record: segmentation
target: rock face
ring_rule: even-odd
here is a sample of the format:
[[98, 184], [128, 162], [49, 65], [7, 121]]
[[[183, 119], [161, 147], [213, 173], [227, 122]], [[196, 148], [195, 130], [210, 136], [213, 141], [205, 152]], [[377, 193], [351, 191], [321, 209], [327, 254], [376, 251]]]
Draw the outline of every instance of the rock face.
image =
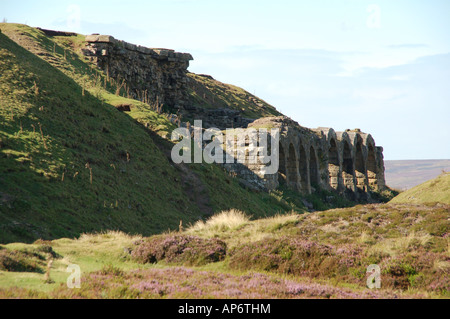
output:
[[137, 99], [160, 103], [172, 108], [179, 108], [185, 105], [188, 100], [188, 95], [186, 87], [187, 80], [186, 74], [189, 63], [193, 58], [190, 54], [177, 52], [167, 49], [153, 49], [132, 44], [127, 42], [114, 39], [112, 36], [95, 34], [86, 36], [86, 46], [82, 52], [92, 60], [100, 68], [109, 76], [115, 79], [119, 82], [125, 80], [130, 96]]

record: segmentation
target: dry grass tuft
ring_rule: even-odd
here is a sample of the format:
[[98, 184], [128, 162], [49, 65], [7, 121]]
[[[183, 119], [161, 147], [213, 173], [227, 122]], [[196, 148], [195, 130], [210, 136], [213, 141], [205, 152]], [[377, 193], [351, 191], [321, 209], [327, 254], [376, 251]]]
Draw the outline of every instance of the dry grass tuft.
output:
[[198, 231], [222, 231], [222, 232], [235, 229], [242, 226], [246, 224], [250, 221], [249, 217], [244, 213], [238, 210], [233, 209], [231, 210], [222, 212], [218, 214], [213, 216], [205, 222], [199, 221], [193, 226], [188, 229], [195, 232]]

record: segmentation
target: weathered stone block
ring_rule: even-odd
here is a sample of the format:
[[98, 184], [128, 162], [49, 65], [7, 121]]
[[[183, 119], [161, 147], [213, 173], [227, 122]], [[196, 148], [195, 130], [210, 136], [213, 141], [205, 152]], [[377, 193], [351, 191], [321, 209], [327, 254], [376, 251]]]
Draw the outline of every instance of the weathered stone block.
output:
[[98, 35], [92, 34], [94, 35], [90, 35], [86, 36], [85, 40], [88, 42], [93, 42], [114, 43], [115, 41], [114, 37], [107, 35]]
[[137, 51], [144, 54], [148, 54], [149, 55], [154, 53], [154, 51], [153, 50], [146, 47], [141, 46], [137, 46]]
[[[117, 40], [110, 36], [106, 35], [93, 34], [86, 37], [86, 49], [83, 49], [84, 55], [92, 57], [92, 61], [96, 63], [98, 67], [109, 72], [110, 77], [121, 80], [125, 79], [130, 95], [138, 99], [153, 103], [157, 101], [161, 104], [171, 107], [178, 106], [178, 108], [182, 108], [188, 99], [186, 74], [188, 63], [179, 61], [176, 56], [184, 56], [184, 53], [178, 53], [173, 50], [165, 49], [152, 49]], [[161, 61], [166, 61], [171, 58], [170, 63], [161, 63]]]
[[124, 45], [125, 49], [132, 51], [136, 51], [137, 50], [137, 46], [133, 44], [126, 42], [124, 42]]

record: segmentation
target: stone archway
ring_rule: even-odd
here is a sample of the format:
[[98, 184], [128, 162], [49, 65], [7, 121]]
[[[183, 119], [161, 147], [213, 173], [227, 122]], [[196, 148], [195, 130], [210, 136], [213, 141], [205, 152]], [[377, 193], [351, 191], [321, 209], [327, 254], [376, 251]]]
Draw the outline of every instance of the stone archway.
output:
[[362, 142], [359, 138], [358, 140], [355, 149], [355, 169], [356, 185], [359, 191], [366, 191], [366, 172], [364, 159], [363, 154], [362, 146]]
[[375, 149], [373, 145], [369, 143], [368, 147], [367, 166], [367, 172], [368, 184], [370, 188], [375, 190], [378, 188], [377, 177], [377, 169], [376, 160]]
[[278, 177], [278, 181], [279, 185], [286, 185], [287, 183], [287, 178], [286, 161], [286, 157], [283, 145], [280, 142], [279, 144], [279, 162]]
[[290, 187], [294, 189], [298, 190], [299, 186], [299, 181], [298, 160], [297, 155], [295, 151], [294, 145], [291, 143], [289, 145], [288, 152], [289, 150], [286, 165], [286, 179], [289, 186]]
[[340, 187], [340, 180], [339, 175], [340, 171], [339, 160], [339, 154], [336, 141], [334, 138], [330, 140], [330, 146], [328, 152], [328, 164], [329, 180], [329, 184], [333, 189], [338, 190]]
[[354, 190], [354, 178], [353, 161], [350, 144], [346, 141], [343, 141], [343, 154], [342, 173], [343, 183], [346, 189], [348, 189], [352, 191]]
[[300, 142], [299, 149], [299, 168], [300, 178], [301, 190], [304, 192], [309, 193], [310, 187], [309, 188], [308, 167], [308, 160], [305, 148], [304, 147], [302, 142]]
[[313, 146], [310, 147], [309, 169], [310, 183], [311, 187], [317, 188], [319, 186], [320, 182], [319, 171], [318, 162], [315, 150]]

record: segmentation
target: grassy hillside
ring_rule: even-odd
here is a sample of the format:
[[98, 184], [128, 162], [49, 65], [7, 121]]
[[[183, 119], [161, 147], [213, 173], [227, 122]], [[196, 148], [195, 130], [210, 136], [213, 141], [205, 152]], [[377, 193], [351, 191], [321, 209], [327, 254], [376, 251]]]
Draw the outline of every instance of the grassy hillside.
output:
[[[449, 298], [450, 243], [448, 233], [450, 226], [450, 206], [390, 205], [361, 206], [302, 215], [294, 214], [252, 221], [244, 213], [234, 210], [221, 213], [204, 222], [199, 222], [180, 232], [172, 232], [146, 238], [115, 232], [82, 236], [78, 239], [60, 239], [49, 242], [38, 241], [32, 245], [14, 244], [0, 246], [0, 298], [241, 298]], [[81, 289], [67, 289], [66, 282], [68, 275], [65, 268], [71, 263], [79, 265], [82, 271]], [[381, 289], [367, 289], [367, 266], [378, 264], [381, 271]]]
[[188, 83], [191, 102], [194, 106], [205, 108], [228, 108], [241, 111], [242, 116], [247, 118], [256, 119], [261, 117], [276, 116], [282, 115], [274, 107], [262, 100], [246, 91], [241, 88], [228, 84], [226, 84], [216, 80], [210, 76], [204, 75], [199, 75], [192, 73], [188, 73], [189, 81]]
[[[39, 238], [48, 239], [77, 236], [81, 233], [105, 230], [119, 230], [147, 235], [178, 228], [181, 219], [185, 225], [223, 209], [238, 208], [258, 217], [299, 208], [274, 194], [258, 194], [242, 188], [237, 181], [215, 165], [198, 165], [187, 167], [174, 165], [166, 155], [172, 145], [162, 138], [174, 127], [164, 116], [157, 114], [151, 106], [116, 95], [117, 85], [98, 71], [77, 53], [83, 41], [82, 36], [62, 37], [48, 37], [39, 30], [22, 25], [0, 23], [0, 167], [0, 243], [19, 241], [31, 242]], [[119, 112], [113, 105], [131, 104], [131, 112]]]
[[412, 203], [416, 204], [433, 203], [439, 202], [442, 203], [450, 204], [450, 173], [444, 173], [436, 178], [426, 182], [402, 193], [401, 193], [390, 202], [393, 203]]

